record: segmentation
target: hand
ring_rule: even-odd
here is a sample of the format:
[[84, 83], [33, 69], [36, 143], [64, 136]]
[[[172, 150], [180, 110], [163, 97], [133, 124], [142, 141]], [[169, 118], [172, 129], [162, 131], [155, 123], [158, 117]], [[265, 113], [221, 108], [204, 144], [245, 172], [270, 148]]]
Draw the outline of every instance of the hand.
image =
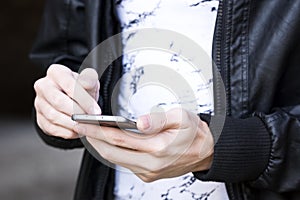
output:
[[104, 159], [127, 168], [132, 171], [145, 182], [149, 182], [164, 178], [176, 177], [185, 174], [189, 172], [206, 170], [210, 168], [213, 156], [213, 146], [214, 144], [212, 135], [206, 123], [202, 121], [196, 114], [179, 109], [173, 109], [165, 113], [154, 113], [140, 117], [137, 122], [138, 129], [144, 134], [138, 134], [126, 131], [120, 129], [93, 125], [79, 124], [74, 127], [74, 131], [86, 136], [88, 141]]
[[46, 77], [40, 79], [35, 82], [34, 87], [36, 94], [34, 104], [37, 114], [37, 123], [39, 126], [46, 134], [67, 139], [71, 139], [78, 138], [78, 134], [72, 130], [76, 123], [71, 119], [71, 115], [75, 112], [78, 113], [101, 114], [101, 110], [97, 103], [99, 96], [99, 91], [100, 85], [96, 71], [92, 69], [84, 69], [81, 74], [73, 72], [68, 68], [64, 66], [55, 64], [56, 65], [51, 65], [47, 71]]

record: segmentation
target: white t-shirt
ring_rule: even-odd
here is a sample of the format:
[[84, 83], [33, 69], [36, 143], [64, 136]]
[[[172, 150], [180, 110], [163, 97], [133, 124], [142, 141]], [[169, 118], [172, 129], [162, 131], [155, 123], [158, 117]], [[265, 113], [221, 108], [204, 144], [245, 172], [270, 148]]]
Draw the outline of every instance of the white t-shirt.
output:
[[[189, 62], [180, 56], [183, 53], [180, 47], [172, 52], [149, 49], [134, 51], [123, 55], [123, 69], [124, 73], [121, 80], [120, 92], [118, 96], [118, 103], [119, 109], [118, 114], [133, 120], [139, 116], [150, 112], [154, 109], [160, 108], [166, 110], [175, 107], [192, 104], [197, 106], [192, 106], [190, 111], [197, 113], [204, 112], [209, 113], [213, 113], [213, 95], [209, 90], [212, 86], [212, 73], [204, 77], [200, 70], [196, 70]], [[126, 51], [127, 43], [130, 37], [139, 37], [139, 29], [148, 28], [167, 29], [185, 35], [201, 46], [208, 55], [211, 55], [212, 41], [218, 5], [218, 0], [205, 1], [197, 0], [116, 0], [117, 12], [120, 19], [123, 32], [122, 39], [124, 46], [124, 52]], [[146, 183], [140, 180], [135, 174], [124, 168], [117, 166], [114, 192], [116, 199], [120, 200], [131, 199], [141, 199], [145, 200], [168, 199], [180, 200], [197, 199], [220, 200], [227, 200], [228, 198], [224, 183], [210, 182], [203, 182], [197, 179], [190, 173], [178, 177], [159, 180], [152, 183]], [[172, 86], [165, 85], [165, 83], [174, 83], [176, 87], [182, 85], [176, 76], [181, 76], [184, 83], [191, 87], [188, 89], [173, 93]], [[170, 40], [170, 49], [176, 45], [176, 41]], [[129, 35], [124, 32], [134, 30], [134, 34]], [[168, 81], [165, 80], [174, 78], [174, 80]]]

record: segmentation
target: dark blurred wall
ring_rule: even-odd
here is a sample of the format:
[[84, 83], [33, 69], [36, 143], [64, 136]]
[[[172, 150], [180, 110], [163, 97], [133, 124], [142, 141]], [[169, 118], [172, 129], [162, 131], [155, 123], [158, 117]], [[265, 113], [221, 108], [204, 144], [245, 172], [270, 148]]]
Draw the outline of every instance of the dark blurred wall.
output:
[[0, 84], [0, 89], [1, 93], [0, 100], [0, 115], [7, 115], [11, 117], [19, 116], [26, 117], [30, 117], [33, 103], [33, 91], [32, 86], [34, 81], [44, 73], [41, 69], [30, 62], [28, 56], [32, 43], [36, 35], [42, 14], [44, 1], [42, 0], [11, 0], [7, 1], [1, 1], [0, 12], [0, 39], [1, 43], [0, 54], [1, 71]]

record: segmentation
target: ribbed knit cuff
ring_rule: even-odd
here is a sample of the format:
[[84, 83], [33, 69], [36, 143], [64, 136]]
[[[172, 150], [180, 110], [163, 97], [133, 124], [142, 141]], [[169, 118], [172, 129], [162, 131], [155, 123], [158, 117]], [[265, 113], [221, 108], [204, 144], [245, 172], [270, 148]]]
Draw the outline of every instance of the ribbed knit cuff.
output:
[[201, 180], [206, 181], [235, 182], [255, 180], [264, 170], [267, 166], [270, 154], [271, 140], [269, 133], [268, 133], [264, 124], [258, 117], [253, 117], [245, 119], [235, 119], [230, 117], [226, 117], [224, 126], [221, 134], [214, 148], [214, 157], [212, 165], [208, 171], [198, 172], [194, 172], [195, 177]]

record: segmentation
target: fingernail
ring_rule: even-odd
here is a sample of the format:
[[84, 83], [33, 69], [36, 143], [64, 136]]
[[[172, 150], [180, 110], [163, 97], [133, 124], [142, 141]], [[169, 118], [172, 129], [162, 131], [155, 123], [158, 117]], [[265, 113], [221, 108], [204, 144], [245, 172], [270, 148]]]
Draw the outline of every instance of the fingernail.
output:
[[97, 83], [96, 80], [94, 80], [87, 78], [83, 78], [80, 80], [83, 85], [83, 87], [85, 87], [87, 89], [93, 88], [96, 84]]
[[76, 132], [79, 134], [85, 134], [86, 130], [85, 127], [83, 127], [78, 124], [74, 126], [75, 133]]
[[142, 130], [146, 130], [150, 128], [149, 116], [147, 115], [145, 115], [138, 118], [138, 123]]

